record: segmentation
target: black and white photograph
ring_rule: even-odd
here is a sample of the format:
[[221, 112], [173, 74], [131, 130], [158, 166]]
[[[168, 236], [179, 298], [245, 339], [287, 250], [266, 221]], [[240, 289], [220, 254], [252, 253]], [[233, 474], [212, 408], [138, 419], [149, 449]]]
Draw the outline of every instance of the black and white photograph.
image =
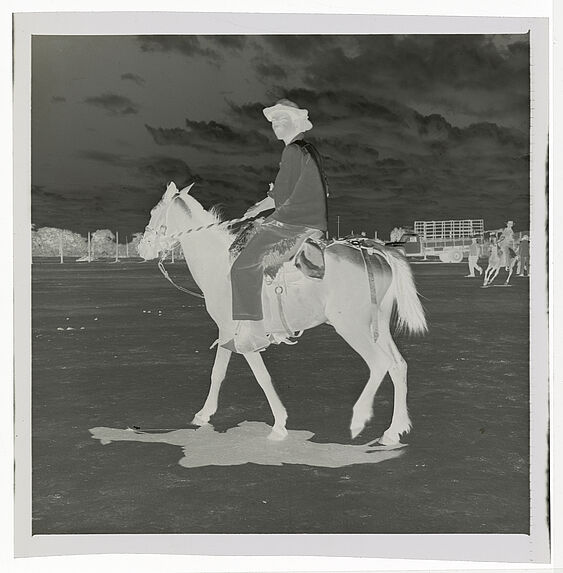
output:
[[[15, 14], [15, 94], [24, 94], [20, 161], [23, 167], [17, 202], [21, 291], [16, 290], [16, 312], [29, 296], [29, 321], [16, 330], [16, 350], [30, 355], [16, 363], [16, 416], [30, 434], [15, 441], [22, 464], [16, 471], [16, 502], [22, 507], [19, 552], [23, 555], [61, 553], [56, 540], [98, 539], [100, 553], [116, 552], [102, 538], [190, 536], [194, 554], [200, 539], [247, 538], [251, 554], [269, 554], [265, 541], [279, 536], [301, 544], [287, 553], [335, 555], [548, 562], [548, 381], [547, 368], [548, 34], [544, 19], [426, 20], [296, 15], [285, 24], [273, 15], [168, 15], [169, 32], [155, 16], [152, 27], [122, 13], [128, 27], [105, 29], [93, 15], [52, 14], [46, 20]], [[413, 535], [422, 540], [422, 549], [397, 548]], [[337, 549], [342, 537], [351, 538], [352, 550]], [[451, 545], [439, 540], [453, 533], [457, 541]], [[395, 536], [391, 545], [380, 542], [382, 535]]]

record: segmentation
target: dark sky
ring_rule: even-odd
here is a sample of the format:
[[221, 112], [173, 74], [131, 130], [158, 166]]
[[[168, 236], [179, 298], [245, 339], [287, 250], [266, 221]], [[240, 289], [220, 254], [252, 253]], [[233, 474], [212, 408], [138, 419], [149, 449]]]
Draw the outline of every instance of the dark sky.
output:
[[486, 228], [500, 227], [508, 219], [516, 220], [515, 229], [529, 229], [529, 36], [442, 35], [272, 36], [34, 36], [32, 48], [32, 222], [39, 226], [64, 227], [84, 234], [104, 227], [119, 231], [122, 237], [145, 228], [150, 211], [172, 179], [180, 187], [197, 179], [194, 195], [207, 207], [221, 203], [226, 217], [239, 217], [249, 205], [262, 197], [276, 173], [283, 144], [276, 140], [261, 110], [284, 96], [307, 108], [314, 127], [307, 135], [324, 156], [332, 197], [329, 204], [332, 231], [340, 214], [342, 232], [366, 230], [387, 237], [391, 227], [412, 224], [414, 220], [484, 218]]

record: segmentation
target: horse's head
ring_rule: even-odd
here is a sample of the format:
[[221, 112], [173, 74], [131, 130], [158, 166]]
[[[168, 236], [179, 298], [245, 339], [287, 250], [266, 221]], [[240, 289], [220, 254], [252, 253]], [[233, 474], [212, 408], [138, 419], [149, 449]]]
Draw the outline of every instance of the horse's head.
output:
[[180, 228], [181, 223], [176, 206], [181, 207], [184, 215], [191, 218], [192, 210], [203, 209], [197, 201], [188, 194], [193, 184], [179, 192], [176, 185], [172, 181], [168, 186], [162, 198], [151, 211], [151, 217], [138, 247], [139, 255], [146, 260], [156, 259], [163, 252], [168, 251], [177, 240], [173, 235], [188, 227], [190, 222], [183, 217], [184, 228]]

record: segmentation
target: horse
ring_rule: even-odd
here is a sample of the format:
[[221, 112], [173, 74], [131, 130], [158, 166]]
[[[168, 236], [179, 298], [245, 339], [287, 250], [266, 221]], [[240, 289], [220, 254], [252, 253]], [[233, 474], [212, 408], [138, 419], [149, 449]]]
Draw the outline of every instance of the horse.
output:
[[504, 284], [508, 285], [516, 264], [518, 260], [518, 256], [514, 250], [509, 247], [506, 250], [502, 248], [502, 240], [497, 243], [492, 243], [490, 246], [490, 253], [488, 265], [484, 275], [483, 287], [490, 286], [498, 275], [501, 268], [508, 268], [508, 274]]
[[[371, 267], [377, 269], [370, 286], [368, 279], [368, 267], [359, 249], [342, 241], [337, 241], [325, 247], [324, 255], [325, 272], [323, 278], [311, 278], [295, 268], [295, 258], [282, 266], [291, 295], [286, 295], [286, 314], [293, 316], [295, 331], [303, 331], [325, 323], [332, 325], [336, 331], [365, 361], [370, 371], [369, 379], [353, 407], [350, 428], [352, 438], [358, 436], [373, 415], [372, 407], [375, 395], [387, 371], [394, 386], [394, 403], [391, 423], [377, 442], [385, 446], [399, 445], [401, 437], [409, 432], [412, 426], [407, 407], [407, 363], [398, 350], [390, 331], [392, 318], [397, 330], [413, 334], [424, 334], [427, 330], [426, 318], [415, 286], [409, 263], [399, 251], [382, 246], [373, 256], [376, 260]], [[171, 182], [161, 199], [151, 211], [151, 217], [137, 250], [144, 260], [153, 260], [176, 244], [177, 235], [192, 277], [204, 295], [206, 310], [218, 327], [220, 342], [232, 338], [236, 324], [231, 317], [231, 295], [230, 270], [232, 259], [229, 248], [237, 236], [227, 229], [215, 209], [206, 210], [190, 193], [191, 185], [179, 191]], [[286, 428], [287, 412], [275, 390], [260, 351], [243, 354], [268, 401], [274, 420], [268, 439], [283, 440], [288, 434]], [[219, 393], [231, 356], [231, 351], [217, 344], [208, 395], [202, 407], [195, 415], [191, 423], [197, 426], [206, 425], [217, 410]], [[266, 332], [280, 332], [280, 321], [266, 315], [266, 307], [271, 302], [271, 308], [278, 308], [272, 291], [268, 294], [265, 280], [263, 296]], [[377, 302], [373, 301], [371, 286], [376, 283], [380, 290]]]

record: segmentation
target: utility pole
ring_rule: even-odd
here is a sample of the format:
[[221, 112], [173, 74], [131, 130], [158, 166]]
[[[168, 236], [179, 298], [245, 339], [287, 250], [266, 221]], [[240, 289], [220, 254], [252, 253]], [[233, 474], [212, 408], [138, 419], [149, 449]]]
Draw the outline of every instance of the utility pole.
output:
[[60, 263], [62, 264], [64, 263], [63, 250], [63, 245], [62, 230], [60, 230], [59, 233], [59, 245]]
[[118, 262], [119, 260], [119, 234], [117, 230], [116, 233], [116, 255], [115, 262]]
[[128, 260], [129, 256], [128, 241], [128, 238], [126, 235], [126, 242], [125, 240], [126, 248], [126, 257]]
[[340, 238], [340, 217], [338, 214], [337, 219], [337, 238]]

